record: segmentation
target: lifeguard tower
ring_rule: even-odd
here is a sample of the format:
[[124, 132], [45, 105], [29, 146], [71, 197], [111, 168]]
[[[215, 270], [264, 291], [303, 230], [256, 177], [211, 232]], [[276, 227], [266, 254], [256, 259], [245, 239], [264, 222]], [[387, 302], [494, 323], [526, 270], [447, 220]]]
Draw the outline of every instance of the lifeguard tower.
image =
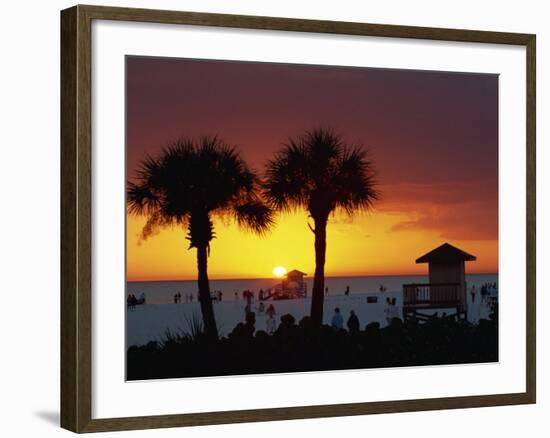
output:
[[429, 277], [429, 283], [423, 284], [403, 284], [403, 291], [404, 302], [403, 307], [403, 318], [412, 317], [424, 319], [430, 316], [418, 311], [427, 310], [433, 315], [433, 310], [455, 309], [457, 318], [465, 318], [467, 310], [467, 288], [465, 276], [465, 262], [475, 261], [476, 257], [445, 242], [444, 244], [416, 259], [416, 263], [428, 263]]
[[303, 298], [307, 297], [307, 284], [304, 279], [307, 274], [298, 270], [292, 270], [286, 273], [286, 277], [282, 281], [280, 289], [276, 291], [274, 295], [274, 299], [278, 300], [282, 299], [286, 299]]

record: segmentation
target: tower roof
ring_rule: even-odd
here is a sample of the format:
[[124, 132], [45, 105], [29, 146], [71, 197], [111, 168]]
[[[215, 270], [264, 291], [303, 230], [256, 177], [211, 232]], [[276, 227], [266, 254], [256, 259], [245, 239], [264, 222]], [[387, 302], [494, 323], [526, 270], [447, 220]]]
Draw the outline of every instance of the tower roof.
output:
[[303, 276], [307, 275], [307, 274], [298, 270], [290, 270], [292, 271], [287, 272], [287, 276]]
[[440, 246], [425, 254], [416, 260], [416, 263], [449, 263], [467, 261], [475, 261], [476, 257], [459, 249], [448, 243], [445, 243]]

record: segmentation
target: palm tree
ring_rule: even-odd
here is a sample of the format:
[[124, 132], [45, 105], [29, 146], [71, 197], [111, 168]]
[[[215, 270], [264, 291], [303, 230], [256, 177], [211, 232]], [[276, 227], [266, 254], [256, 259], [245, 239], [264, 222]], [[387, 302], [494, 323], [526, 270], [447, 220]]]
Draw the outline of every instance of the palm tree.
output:
[[378, 196], [372, 163], [367, 158], [367, 151], [363, 147], [346, 145], [341, 136], [328, 129], [319, 128], [289, 141], [267, 165], [264, 192], [266, 200], [275, 210], [286, 211], [305, 209], [313, 220], [315, 226], [308, 225], [315, 237], [315, 269], [311, 308], [311, 318], [314, 325], [321, 326], [323, 319], [324, 287], [324, 274], [326, 250], [326, 232], [329, 215], [337, 209], [341, 209], [351, 215], [357, 211], [370, 209]]
[[215, 236], [213, 217], [233, 218], [239, 226], [260, 234], [265, 233], [273, 223], [271, 210], [259, 198], [259, 178], [247, 165], [235, 148], [228, 145], [216, 137], [204, 137], [196, 141], [185, 138], [163, 149], [158, 158], [147, 156], [139, 165], [136, 182], [128, 182], [127, 195], [128, 213], [136, 215], [146, 215], [148, 219], [142, 230], [141, 238], [146, 239], [164, 227], [173, 226], [186, 227], [189, 249], [196, 248], [197, 254], [198, 283], [199, 297], [205, 333], [210, 339], [218, 336], [210, 292], [207, 268], [211, 241]]

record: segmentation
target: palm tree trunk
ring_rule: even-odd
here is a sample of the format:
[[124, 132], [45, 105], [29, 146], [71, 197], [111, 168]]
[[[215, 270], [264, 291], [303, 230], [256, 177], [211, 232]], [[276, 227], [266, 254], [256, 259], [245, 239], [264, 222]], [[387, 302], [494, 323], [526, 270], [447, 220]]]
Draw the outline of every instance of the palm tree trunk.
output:
[[315, 219], [315, 227], [314, 231], [315, 239], [315, 272], [312, 292], [311, 311], [311, 315], [312, 323], [316, 326], [321, 326], [323, 321], [324, 291], [325, 288], [324, 283], [325, 278], [324, 273], [326, 250], [326, 236], [327, 218], [322, 218], [320, 219]]
[[203, 244], [197, 246], [197, 257], [198, 277], [199, 299], [202, 314], [205, 333], [209, 339], [217, 339], [217, 330], [213, 306], [210, 292], [208, 275], [207, 273], [208, 245], [201, 245]]

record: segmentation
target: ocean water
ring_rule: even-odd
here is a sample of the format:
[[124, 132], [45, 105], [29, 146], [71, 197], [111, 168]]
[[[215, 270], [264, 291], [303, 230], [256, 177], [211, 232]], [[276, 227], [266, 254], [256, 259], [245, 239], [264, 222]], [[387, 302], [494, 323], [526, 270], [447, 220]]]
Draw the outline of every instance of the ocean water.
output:
[[[345, 277], [326, 277], [325, 284], [328, 289], [328, 296], [339, 296], [344, 294], [346, 287], [350, 286], [350, 295], [357, 294], [366, 294], [377, 293], [382, 284], [389, 293], [397, 293], [402, 291], [403, 284], [412, 283], [428, 283], [428, 275], [413, 275], [411, 276], [367, 276]], [[173, 294], [181, 293], [183, 303], [186, 294], [193, 294], [196, 301], [197, 293], [197, 283], [193, 279], [183, 281], [165, 281], [127, 282], [127, 289], [126, 294], [134, 293], [135, 297], [145, 293], [148, 304], [166, 304], [173, 303]], [[223, 291], [223, 301], [234, 301], [236, 291], [240, 300], [242, 300], [242, 290], [252, 290], [257, 295], [260, 289], [266, 290], [280, 283], [279, 279], [267, 279], [248, 279], [210, 280], [210, 287], [212, 291]], [[468, 288], [474, 285], [479, 289], [483, 283], [498, 283], [498, 274], [467, 274], [466, 279]], [[307, 289], [310, 294], [313, 284], [313, 277], [306, 277]]]

